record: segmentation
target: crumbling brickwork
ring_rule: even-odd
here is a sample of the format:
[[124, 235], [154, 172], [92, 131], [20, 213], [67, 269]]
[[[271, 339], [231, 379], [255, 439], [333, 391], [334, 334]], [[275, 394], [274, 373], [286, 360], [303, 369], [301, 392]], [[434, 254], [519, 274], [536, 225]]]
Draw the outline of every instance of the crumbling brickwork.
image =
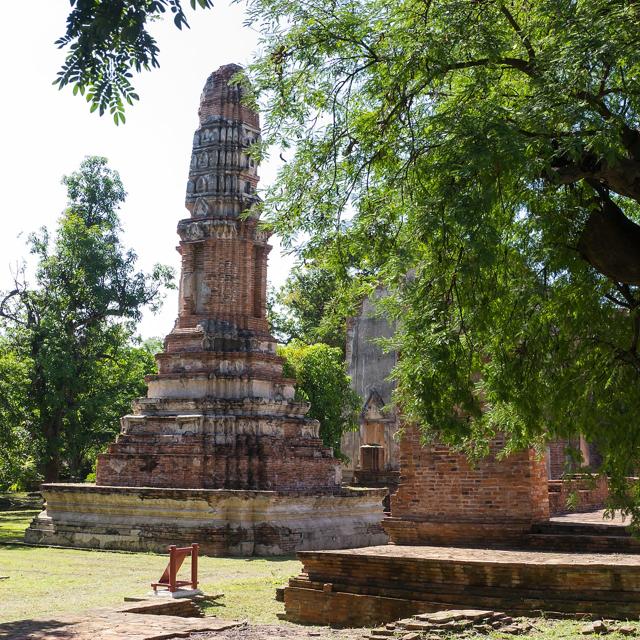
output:
[[521, 536], [529, 530], [532, 524], [549, 518], [548, 490], [545, 463], [533, 450], [527, 450], [500, 460], [497, 455], [503, 447], [503, 440], [499, 437], [492, 442], [490, 456], [481, 460], [474, 466], [461, 454], [442, 444], [422, 446], [418, 430], [412, 426], [406, 426], [400, 445], [400, 461], [401, 475], [399, 488], [391, 499], [391, 517], [385, 520], [385, 529], [393, 542], [400, 544], [465, 543], [480, 541], [496, 543]]
[[303, 564], [303, 574], [291, 579], [284, 591], [286, 618], [296, 623], [359, 627], [387, 623], [413, 614], [448, 609], [480, 608], [503, 611], [516, 615], [540, 615], [540, 610], [569, 615], [591, 615], [625, 619], [640, 616], [640, 568], [635, 555], [618, 554], [607, 556], [583, 553], [559, 553], [417, 546], [388, 546], [338, 551], [302, 552], [297, 555]]

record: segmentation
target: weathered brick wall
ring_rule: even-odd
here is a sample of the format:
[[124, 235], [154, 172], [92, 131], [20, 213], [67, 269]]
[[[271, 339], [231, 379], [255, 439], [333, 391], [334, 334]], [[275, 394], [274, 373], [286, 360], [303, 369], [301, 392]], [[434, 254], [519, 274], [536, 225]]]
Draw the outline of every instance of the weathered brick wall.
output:
[[[257, 221], [227, 221], [223, 230], [207, 227], [208, 236], [196, 241], [182, 241], [180, 247], [182, 269], [179, 305], [179, 327], [195, 326], [201, 319], [213, 317], [234, 323], [241, 327], [268, 333], [268, 324], [266, 318], [266, 281], [267, 263], [270, 247], [262, 236], [256, 232]], [[229, 237], [220, 237], [223, 232]], [[250, 318], [254, 322], [247, 323]]]
[[424, 542], [469, 541], [487, 536], [510, 537], [526, 531], [532, 523], [545, 520], [549, 517], [548, 489], [545, 462], [530, 449], [499, 460], [495, 455], [503, 448], [503, 440], [497, 437], [491, 445], [491, 455], [472, 466], [464, 456], [441, 444], [422, 447], [417, 429], [407, 425], [400, 446], [401, 479], [399, 489], [391, 498], [391, 519], [384, 525], [393, 541], [404, 544]]
[[265, 436], [258, 437], [243, 435], [231, 436], [226, 444], [217, 444], [213, 438], [206, 436], [176, 436], [169, 442], [163, 442], [163, 436], [126, 436], [120, 436], [118, 443], [111, 445], [108, 453], [100, 455], [97, 467], [97, 484], [103, 486], [156, 487], [261, 490], [334, 490], [339, 487], [339, 479], [336, 475], [336, 462], [330, 449], [323, 447], [321, 440], [288, 439]]
[[387, 547], [331, 552], [301, 552], [299, 557], [303, 564], [303, 574], [290, 580], [284, 591], [286, 618], [295, 623], [358, 627], [387, 623], [417, 613], [450, 609], [478, 608], [508, 612], [513, 615], [539, 615], [541, 611], [583, 616], [587, 614], [625, 619], [636, 618], [640, 613], [640, 567], [635, 556], [616, 555], [605, 561], [603, 556], [578, 553], [560, 554], [521, 551], [422, 547]]
[[605, 508], [609, 492], [608, 482], [606, 476], [599, 476], [593, 479], [586, 477], [575, 476], [562, 480], [549, 480], [549, 506], [551, 515], [557, 515], [574, 511], [581, 512]]
[[229, 83], [235, 75], [242, 71], [242, 67], [235, 64], [229, 64], [221, 67], [208, 78], [201, 96], [198, 114], [202, 123], [210, 116], [222, 116], [226, 118], [238, 120], [248, 124], [257, 129], [259, 128], [259, 117], [257, 112], [246, 107], [242, 101], [242, 89], [237, 85], [230, 85]]

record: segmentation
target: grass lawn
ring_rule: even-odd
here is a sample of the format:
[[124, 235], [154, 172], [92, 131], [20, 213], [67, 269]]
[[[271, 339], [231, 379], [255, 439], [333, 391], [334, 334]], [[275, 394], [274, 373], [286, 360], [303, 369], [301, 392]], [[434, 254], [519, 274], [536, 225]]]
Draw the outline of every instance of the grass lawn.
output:
[[0, 511], [0, 544], [12, 541], [22, 540], [24, 531], [30, 523], [33, 518], [38, 514], [40, 510], [14, 510], [10, 511]]
[[[24, 530], [38, 510], [22, 510], [0, 511], [0, 576], [10, 576], [5, 580], [0, 580], [0, 622], [48, 616], [52, 614], [71, 614], [94, 608], [122, 604], [124, 596], [143, 595], [149, 591], [150, 582], [159, 578], [167, 561], [165, 556], [148, 553], [126, 553], [33, 547], [11, 544], [12, 540], [21, 540]], [[300, 571], [301, 564], [293, 558], [279, 559], [241, 559], [201, 557], [199, 561], [199, 577], [204, 593], [224, 592], [225, 596], [207, 612], [228, 619], [247, 619], [253, 622], [277, 622], [276, 613], [284, 610], [282, 604], [274, 601], [275, 588]]]

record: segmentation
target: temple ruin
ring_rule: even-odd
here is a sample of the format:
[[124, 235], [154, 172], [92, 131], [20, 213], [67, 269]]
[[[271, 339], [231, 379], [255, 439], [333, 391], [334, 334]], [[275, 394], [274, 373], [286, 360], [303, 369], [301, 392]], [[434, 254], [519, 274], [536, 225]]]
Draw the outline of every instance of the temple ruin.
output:
[[[517, 615], [538, 615], [543, 611], [562, 616], [604, 616], [622, 619], [640, 617], [640, 541], [632, 536], [626, 520], [602, 520], [602, 512], [575, 513], [603, 508], [607, 495], [606, 476], [594, 481], [573, 472], [568, 447], [581, 450], [583, 462], [597, 464], [595, 452], [581, 439], [552, 441], [545, 453], [528, 449], [504, 456], [504, 436], [498, 434], [491, 443], [489, 455], [472, 464], [462, 453], [439, 442], [423, 443], [416, 425], [402, 423], [402, 415], [384, 409], [390, 392], [388, 377], [396, 355], [382, 353], [374, 338], [389, 335], [390, 326], [374, 311], [371, 300], [364, 300], [361, 315], [351, 321], [348, 331], [347, 357], [354, 384], [365, 399], [359, 432], [345, 436], [345, 449], [354, 457], [350, 470], [355, 480], [375, 478], [391, 488], [390, 510], [383, 523], [391, 544], [360, 549], [307, 551], [297, 554], [304, 566], [301, 574], [291, 578], [283, 593], [287, 620], [298, 623], [356, 627], [391, 623], [399, 619], [435, 611], [482, 608]], [[389, 445], [389, 435], [403, 426], [400, 440]], [[399, 467], [399, 479], [391, 485], [388, 471]], [[393, 633], [382, 626], [372, 637], [389, 637]], [[378, 454], [377, 464], [371, 465], [372, 448]], [[570, 495], [574, 513], [567, 514]]]
[[[378, 340], [392, 337], [394, 328], [377, 304], [386, 294], [381, 286], [368, 298], [362, 300], [358, 313], [347, 320], [346, 361], [353, 388], [363, 400], [358, 430], [343, 433], [341, 449], [349, 457], [343, 464], [343, 477], [351, 484], [372, 487], [387, 487], [391, 495], [398, 489], [401, 459], [407, 456], [407, 442], [403, 445], [398, 437], [403, 417], [392, 405], [394, 386], [392, 371], [399, 355], [394, 351], [384, 351]], [[573, 437], [548, 441], [545, 453], [545, 464], [549, 495], [549, 514], [553, 516], [572, 511], [586, 511], [604, 508], [608, 495], [608, 482], [605, 476], [591, 476], [600, 469], [602, 459], [595, 445], [587, 441], [583, 435], [578, 434]], [[436, 495], [447, 486], [446, 473], [442, 473], [442, 482]], [[407, 490], [406, 485], [395, 500], [401, 500]], [[390, 509], [388, 496], [385, 500], [385, 511]], [[409, 431], [408, 440], [414, 439], [415, 433]], [[440, 499], [436, 498], [437, 507], [441, 510]], [[536, 472], [541, 473], [543, 468], [538, 467]], [[465, 486], [457, 486], [462, 492]]]
[[245, 83], [236, 81], [241, 73], [239, 65], [225, 65], [208, 77], [200, 100], [199, 125], [195, 133], [186, 194], [188, 217], [178, 222], [181, 269], [178, 318], [157, 357], [158, 373], [147, 378], [148, 395], [134, 402], [132, 414], [123, 417], [119, 438], [98, 459], [96, 485], [50, 483], [43, 486], [47, 509], [35, 519], [25, 535], [28, 542], [107, 548], [164, 550], [167, 544], [199, 542], [205, 554], [277, 555], [303, 549], [355, 547], [387, 540], [381, 528], [383, 490], [342, 488], [340, 464], [319, 437], [319, 422], [306, 417], [309, 404], [295, 400], [295, 380], [283, 377], [283, 365], [266, 319], [268, 232], [260, 225], [256, 190], [259, 178], [251, 148], [260, 138], [259, 115], [244, 103]]
[[499, 437], [492, 443], [491, 454], [473, 467], [463, 455], [442, 444], [422, 445], [417, 429], [407, 426], [400, 447], [400, 481], [398, 490], [391, 496], [391, 511], [383, 524], [392, 544], [347, 550], [302, 551], [298, 556], [304, 566], [301, 575], [291, 578], [283, 593], [287, 619], [298, 623], [356, 627], [389, 623], [408, 616], [449, 609], [483, 608], [515, 615], [538, 615], [544, 611], [563, 616], [604, 616], [623, 619], [640, 617], [640, 543], [619, 518], [615, 521], [604, 521], [600, 512], [549, 518], [549, 495], [545, 460], [529, 449], [506, 457], [499, 456], [503, 444]]

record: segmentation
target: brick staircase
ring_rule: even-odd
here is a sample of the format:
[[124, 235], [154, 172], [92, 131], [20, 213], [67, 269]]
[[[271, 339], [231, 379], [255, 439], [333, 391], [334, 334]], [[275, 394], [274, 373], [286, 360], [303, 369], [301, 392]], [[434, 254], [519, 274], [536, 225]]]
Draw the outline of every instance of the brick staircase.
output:
[[640, 539], [633, 536], [625, 526], [606, 522], [600, 523], [560, 522], [552, 520], [548, 522], [533, 525], [531, 534], [526, 537], [526, 546], [532, 549], [566, 551], [572, 552], [576, 551], [592, 553], [611, 553], [640, 554]]

